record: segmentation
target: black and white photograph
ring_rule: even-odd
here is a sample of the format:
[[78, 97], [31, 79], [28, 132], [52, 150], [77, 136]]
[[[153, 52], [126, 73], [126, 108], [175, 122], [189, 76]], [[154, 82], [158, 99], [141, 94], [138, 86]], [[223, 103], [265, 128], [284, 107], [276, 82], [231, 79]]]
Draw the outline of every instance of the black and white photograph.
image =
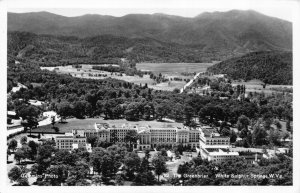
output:
[[295, 59], [297, 45], [295, 28], [299, 27], [299, 1], [288, 0], [234, 1], [185, 1], [181, 0], [151, 1], [93, 1], [61, 1], [11, 0], [4, 2], [8, 8], [3, 15], [5, 26], [3, 43], [5, 60], [1, 60], [6, 83], [2, 85], [3, 116], [6, 120], [6, 132], [2, 131], [3, 140], [3, 164], [1, 172], [5, 187], [24, 186], [38, 187], [46, 186], [72, 186], [89, 186], [98, 191], [108, 186], [192, 186], [195, 191], [205, 191], [207, 187], [238, 186], [270, 186], [299, 187], [295, 178], [295, 156], [300, 152], [293, 151], [297, 137], [297, 118], [294, 114], [294, 87], [297, 77]]

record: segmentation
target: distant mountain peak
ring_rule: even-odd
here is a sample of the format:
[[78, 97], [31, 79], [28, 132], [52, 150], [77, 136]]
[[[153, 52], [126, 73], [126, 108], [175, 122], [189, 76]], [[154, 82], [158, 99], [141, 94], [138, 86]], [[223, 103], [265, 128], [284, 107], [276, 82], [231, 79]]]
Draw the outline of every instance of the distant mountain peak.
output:
[[193, 18], [169, 15], [163, 13], [145, 14], [129, 14], [121, 17], [93, 14], [88, 14], [76, 17], [67, 17], [61, 16], [47, 12], [41, 12], [18, 14], [8, 13], [8, 31], [25, 31], [40, 34], [76, 36], [82, 38], [108, 34], [130, 38], [151, 38], [160, 41], [185, 45], [196, 45], [201, 47], [204, 52], [222, 52], [229, 49], [233, 55], [244, 53], [249, 51], [266, 50], [292, 50], [292, 24], [286, 21], [267, 16], [252, 10], [231, 10], [226, 12], [205, 12]]
[[220, 16], [237, 15], [255, 14], [260, 15], [264, 15], [261, 13], [250, 9], [248, 10], [240, 10], [235, 9], [227, 11], [224, 12], [220, 11], [208, 12], [204, 12], [196, 16], [196, 18], [207, 17]]
[[26, 16], [30, 15], [38, 17], [40, 16], [47, 17], [54, 17], [52, 16], [61, 17], [66, 17], [61, 15], [60, 15], [46, 11], [37, 11], [39, 12], [34, 12], [18, 13], [8, 12], [8, 14], [13, 14], [24, 15], [28, 15]]

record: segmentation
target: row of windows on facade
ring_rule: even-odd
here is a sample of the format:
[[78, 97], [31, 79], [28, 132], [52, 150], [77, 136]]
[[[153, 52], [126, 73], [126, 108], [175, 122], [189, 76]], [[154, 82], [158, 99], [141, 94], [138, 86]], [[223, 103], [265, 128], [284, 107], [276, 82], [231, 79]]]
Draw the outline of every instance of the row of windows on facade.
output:
[[[161, 137], [159, 139], [172, 139], [171, 136], [165, 137], [163, 136], [152, 136], [151, 139], [157, 139], [159, 137]], [[189, 140], [199, 140], [196, 138], [189, 138]], [[180, 137], [177, 139], [186, 139], [188, 138], [184, 138]], [[100, 136], [100, 138], [107, 138], [109, 137], [104, 137]], [[113, 137], [109, 138], [112, 139], [113, 139]], [[120, 137], [123, 138], [125, 137]], [[177, 138], [172, 138], [175, 139]], [[162, 138], [163, 137], [165, 138]]]
[[[169, 134], [176, 135], [176, 134], [181, 135], [189, 135], [193, 134], [194, 135], [198, 135], [199, 133], [200, 132], [191, 133], [185, 132], [187, 133], [177, 133], [176, 131], [160, 130], [150, 130], [150, 133], [149, 132], [148, 134], [163, 134], [161, 133], [165, 134]], [[93, 134], [93, 135], [97, 133], [106, 134], [112, 133], [116, 133], [118, 134], [120, 133], [125, 134], [129, 131], [128, 130], [124, 131], [123, 130], [119, 130], [115, 131], [114, 130], [110, 132], [93, 132], [89, 131], [85, 133], [88, 134]], [[148, 133], [144, 133], [145, 134], [147, 134]]]
[[67, 143], [61, 142], [63, 143], [58, 143], [58, 146], [67, 145], [71, 146], [72, 144], [85, 145], [86, 143], [85, 142], [77, 143], [75, 142], [71, 143]]
[[228, 142], [209, 142], [205, 144], [211, 145], [220, 144], [228, 144]]
[[[168, 133], [164, 134], [165, 133], [161, 134], [163, 133], [154, 133], [150, 135], [153, 136], [176, 136], [176, 134], [172, 134]], [[109, 137], [109, 134], [98, 134], [98, 136], [103, 137]], [[189, 137], [192, 138], [199, 138], [199, 135], [191, 135], [190, 133]], [[119, 133], [116, 135], [121, 136], [126, 136], [126, 133]], [[86, 132], [86, 136], [91, 136], [95, 134], [87, 133]], [[187, 137], [187, 135], [177, 135], [180, 137]], [[143, 135], [145, 134], [140, 134]], [[148, 136], [147, 134], [146, 136]]]
[[67, 142], [74, 143], [75, 142], [84, 143], [87, 141], [85, 140], [74, 140], [76, 141], [72, 140], [57, 140], [58, 143], [65, 143], [63, 142], [69, 143]]
[[[169, 133], [165, 134], [157, 134], [153, 133], [155, 134], [151, 134], [151, 136], [176, 136], [176, 134], [167, 134]], [[106, 134], [99, 134], [100, 137], [107, 137], [110, 135]], [[197, 135], [189, 135], [189, 137], [195, 137], [199, 138], [199, 136]], [[119, 136], [125, 136], [127, 135], [122, 133], [120, 134], [116, 134]], [[187, 135], [179, 135], [177, 136], [187, 137]], [[92, 134], [87, 134], [87, 136], [89, 136]], [[145, 135], [143, 134], [142, 134], [140, 135]]]
[[206, 142], [228, 142], [230, 140], [206, 140]]

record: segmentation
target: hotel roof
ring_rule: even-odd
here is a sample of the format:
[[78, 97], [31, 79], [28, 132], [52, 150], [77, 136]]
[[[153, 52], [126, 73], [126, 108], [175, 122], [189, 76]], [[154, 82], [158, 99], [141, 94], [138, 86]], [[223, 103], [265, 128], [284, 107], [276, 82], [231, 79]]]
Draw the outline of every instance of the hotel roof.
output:
[[233, 152], [228, 149], [224, 148], [205, 148], [209, 153], [211, 155], [234, 155], [238, 156], [240, 154], [237, 152]]
[[202, 132], [204, 133], [205, 137], [210, 137], [212, 133], [217, 133], [217, 130], [215, 129], [209, 128], [211, 129], [202, 128]]

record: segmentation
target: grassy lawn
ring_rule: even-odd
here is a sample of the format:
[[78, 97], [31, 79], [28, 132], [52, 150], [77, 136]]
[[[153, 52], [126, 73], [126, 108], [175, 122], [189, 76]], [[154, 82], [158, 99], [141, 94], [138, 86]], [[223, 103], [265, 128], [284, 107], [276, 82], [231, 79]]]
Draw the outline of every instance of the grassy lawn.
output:
[[189, 73], [205, 71], [208, 67], [214, 65], [211, 63], [137, 63], [136, 66], [137, 69], [140, 70], [152, 71], [153, 72], [159, 74], [159, 73], [171, 75], [180, 75], [181, 72], [189, 72]]
[[[61, 133], [70, 132], [73, 130], [71, 129], [93, 129], [95, 123], [103, 119], [95, 118], [83, 119], [79, 119], [71, 118], [73, 119], [68, 119], [66, 123], [56, 123], [54, 126], [59, 128], [59, 132]], [[55, 130], [53, 129], [51, 124], [43, 126], [42, 126], [32, 130], [34, 132], [42, 132], [46, 133], [51, 132], [55, 132]]]
[[[280, 132], [281, 138], [287, 131], [288, 133], [286, 126], [286, 122], [284, 121], [278, 121], [281, 123], [282, 127]], [[276, 129], [276, 126], [272, 124], [271, 126]], [[290, 125], [293, 126], [293, 122], [291, 122]]]
[[[56, 123], [55, 126], [59, 128], [59, 133], [71, 132], [73, 128], [74, 129], [94, 129], [95, 122], [96, 123], [103, 122], [107, 123], [111, 126], [115, 125], [116, 127], [120, 127], [124, 124], [143, 126], [149, 125], [152, 127], [167, 127], [171, 126], [178, 127], [183, 126], [182, 123], [176, 123], [164, 121], [165, 122], [151, 121], [128, 121], [124, 119], [112, 120], [103, 120], [103, 118], [97, 118], [77, 119], [73, 118], [67, 120], [67, 123]], [[34, 132], [45, 132], [43, 133], [56, 132], [54, 131], [56, 130], [52, 129], [52, 125], [45, 125], [32, 130]]]

